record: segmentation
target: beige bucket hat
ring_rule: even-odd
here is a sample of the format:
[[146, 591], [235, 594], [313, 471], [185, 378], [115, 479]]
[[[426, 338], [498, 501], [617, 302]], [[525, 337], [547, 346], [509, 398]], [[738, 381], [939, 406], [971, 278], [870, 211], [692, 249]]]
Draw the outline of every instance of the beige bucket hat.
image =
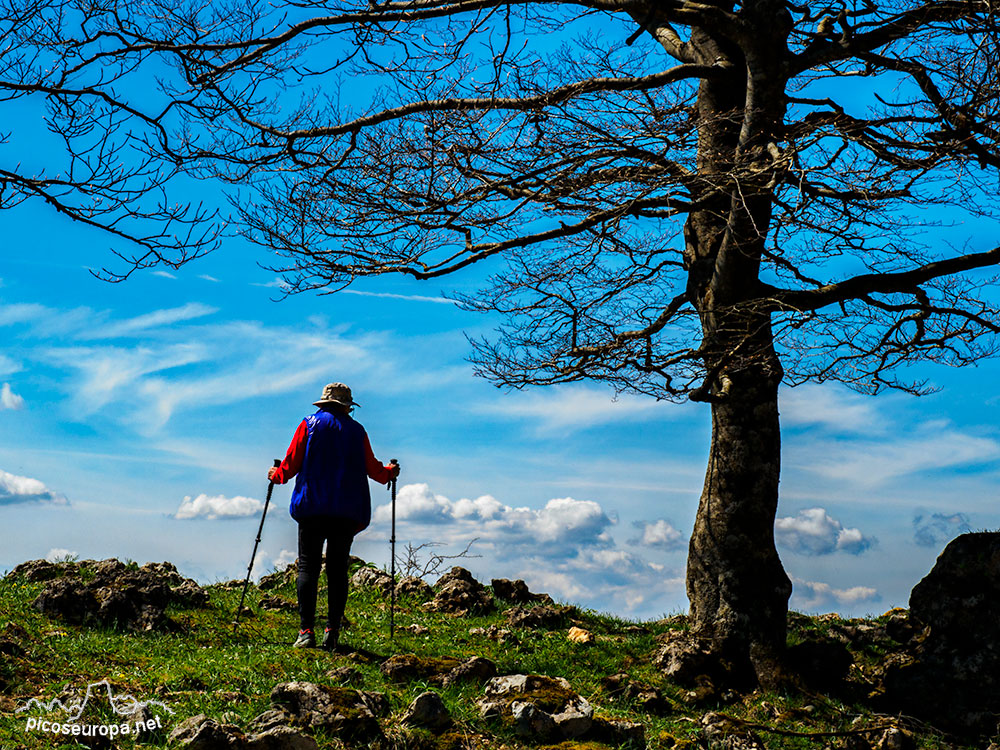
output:
[[333, 404], [338, 404], [345, 407], [361, 406], [353, 401], [351, 389], [345, 384], [339, 383], [329, 383], [324, 387], [322, 396], [320, 400], [314, 402], [314, 406], [321, 407]]

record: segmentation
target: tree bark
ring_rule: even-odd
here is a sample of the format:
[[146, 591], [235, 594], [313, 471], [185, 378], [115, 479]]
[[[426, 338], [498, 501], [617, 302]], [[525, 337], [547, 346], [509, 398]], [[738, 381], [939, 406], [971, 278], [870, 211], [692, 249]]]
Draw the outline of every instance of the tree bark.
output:
[[704, 644], [727, 681], [737, 687], [774, 686], [785, 682], [783, 663], [788, 599], [792, 588], [773, 543], [780, 468], [780, 437], [777, 392], [783, 373], [774, 343], [770, 314], [747, 303], [759, 297], [761, 262], [771, 219], [774, 163], [769, 151], [782, 141], [786, 101], [782, 51], [792, 22], [781, 4], [761, 0], [744, 5], [744, 14], [761, 33], [739, 45], [701, 31], [692, 33], [691, 46], [701, 60], [725, 61], [730, 76], [701, 82], [698, 97], [699, 132], [698, 172], [703, 178], [710, 205], [691, 214], [685, 227], [685, 258], [689, 274], [688, 293], [701, 318], [706, 381], [694, 398], [711, 402], [713, 431], [708, 470], [689, 547], [687, 582], [693, 635]]
[[780, 439], [777, 400], [780, 365], [778, 371], [768, 368], [733, 376], [726, 400], [712, 404], [712, 442], [706, 478], [689, 547], [687, 585], [693, 634], [704, 642], [735, 685], [773, 687], [785, 681], [782, 665], [786, 634], [787, 602], [793, 587], [780, 562], [774, 543], [774, 521], [777, 507], [780, 460]]

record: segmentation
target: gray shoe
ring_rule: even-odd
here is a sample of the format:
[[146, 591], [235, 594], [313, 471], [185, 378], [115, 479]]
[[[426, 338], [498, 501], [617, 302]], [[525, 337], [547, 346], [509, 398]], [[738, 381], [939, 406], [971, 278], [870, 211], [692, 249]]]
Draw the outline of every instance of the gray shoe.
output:
[[316, 646], [316, 642], [314, 634], [312, 630], [307, 629], [299, 632], [298, 638], [293, 645], [294, 648], [313, 648]]
[[331, 651], [337, 651], [339, 644], [339, 634], [335, 631], [331, 630], [327, 628], [324, 634], [324, 638], [321, 645], [321, 648]]

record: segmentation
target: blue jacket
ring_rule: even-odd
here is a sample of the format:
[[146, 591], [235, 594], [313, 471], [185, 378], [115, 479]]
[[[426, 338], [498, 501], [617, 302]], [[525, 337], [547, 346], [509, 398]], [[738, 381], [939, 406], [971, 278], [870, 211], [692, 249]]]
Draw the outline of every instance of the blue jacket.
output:
[[334, 516], [348, 518], [357, 523], [357, 532], [367, 527], [371, 519], [371, 503], [365, 455], [371, 450], [363, 426], [348, 415], [320, 410], [304, 419], [307, 431], [304, 460], [298, 473], [290, 504], [290, 515], [297, 521], [319, 516]]

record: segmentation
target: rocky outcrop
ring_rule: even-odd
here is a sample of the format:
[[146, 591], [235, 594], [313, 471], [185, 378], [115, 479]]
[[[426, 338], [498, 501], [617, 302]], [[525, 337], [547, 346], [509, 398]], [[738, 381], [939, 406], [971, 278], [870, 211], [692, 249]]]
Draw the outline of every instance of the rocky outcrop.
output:
[[[109, 559], [101, 561], [85, 561], [78, 563], [60, 563], [61, 576], [52, 578], [34, 602], [34, 607], [46, 615], [74, 624], [93, 625], [140, 631], [175, 629], [175, 625], [165, 614], [169, 604], [184, 607], [201, 607], [208, 603], [208, 594], [192, 579], [183, 578], [171, 563], [150, 563], [139, 567]], [[22, 568], [24, 577], [47, 575], [51, 571], [43, 561], [32, 561], [16, 568], [12, 575]]]
[[552, 605], [553, 601], [549, 595], [532, 593], [525, 582], [520, 579], [515, 580], [501, 579], [491, 579], [491, 588], [495, 599], [516, 604], [527, 604], [538, 603]]
[[488, 614], [495, 609], [494, 601], [483, 585], [476, 580], [468, 570], [460, 567], [454, 567], [437, 581], [434, 587], [435, 595], [433, 600], [423, 606], [427, 611], [446, 613], [462, 616], [474, 614]]
[[189, 750], [246, 750], [247, 744], [247, 738], [237, 726], [228, 724], [221, 724], [215, 720], [203, 714], [198, 714], [183, 721], [171, 732], [168, 738], [168, 744]]
[[392, 579], [389, 573], [377, 568], [367, 565], [358, 568], [352, 576], [350, 580], [352, 586], [362, 588], [373, 588], [377, 589], [387, 596], [390, 592], [392, 587]]
[[246, 736], [236, 725], [221, 723], [200, 713], [184, 721], [172, 731], [168, 738], [168, 746], [182, 748], [186, 750], [318, 750], [319, 746], [315, 740], [302, 732], [287, 726], [277, 726], [264, 731]]
[[434, 591], [432, 587], [420, 578], [413, 576], [408, 576], [400, 579], [396, 585], [396, 596], [401, 598], [406, 597], [421, 600], [426, 600], [434, 597]]
[[513, 607], [504, 614], [507, 622], [511, 627], [526, 628], [559, 629], [565, 625], [567, 619], [576, 612], [575, 608], [544, 605], [529, 608]]
[[910, 618], [915, 622], [897, 626], [902, 634], [911, 634], [910, 658], [900, 658], [885, 671], [884, 680], [885, 696], [892, 706], [929, 720], [937, 726], [959, 734], [993, 735], [1000, 719], [1000, 532], [963, 534], [948, 544], [927, 576], [912, 590], [910, 598]]
[[420, 657], [414, 654], [398, 654], [387, 659], [380, 667], [381, 672], [392, 682], [405, 682], [417, 680], [423, 680], [432, 684], [446, 686], [465, 681], [480, 681], [494, 677], [497, 673], [496, 665], [491, 661], [482, 657], [474, 657], [463, 660], [452, 658], [436, 658]]
[[440, 732], [452, 725], [452, 718], [442, 699], [436, 692], [427, 691], [417, 696], [411, 703], [401, 719], [402, 724], [427, 729], [434, 732]]
[[272, 690], [270, 696], [272, 708], [253, 719], [249, 727], [259, 734], [286, 727], [305, 730], [323, 728], [331, 731], [344, 741], [366, 743], [383, 736], [373, 708], [372, 701], [363, 693], [350, 688], [325, 686], [307, 682], [290, 682], [276, 685]]
[[592, 727], [593, 710], [589, 702], [571, 690], [570, 685], [565, 679], [533, 675], [509, 675], [491, 679], [484, 687], [484, 697], [480, 702], [480, 713], [484, 718], [499, 717], [511, 721], [515, 731], [521, 737], [539, 740], [566, 740], [583, 737]]

